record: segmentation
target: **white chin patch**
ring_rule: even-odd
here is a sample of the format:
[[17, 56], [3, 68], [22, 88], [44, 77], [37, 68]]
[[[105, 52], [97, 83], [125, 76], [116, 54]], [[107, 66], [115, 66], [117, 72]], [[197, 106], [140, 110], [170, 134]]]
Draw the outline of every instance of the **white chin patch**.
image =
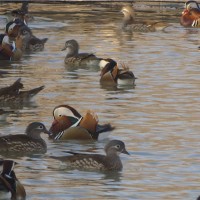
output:
[[9, 26], [8, 31], [8, 32], [12, 31], [16, 24], [14, 22], [13, 24]]
[[103, 60], [101, 60], [99, 64], [100, 69], [103, 69], [106, 65], [107, 64], [110, 62]]

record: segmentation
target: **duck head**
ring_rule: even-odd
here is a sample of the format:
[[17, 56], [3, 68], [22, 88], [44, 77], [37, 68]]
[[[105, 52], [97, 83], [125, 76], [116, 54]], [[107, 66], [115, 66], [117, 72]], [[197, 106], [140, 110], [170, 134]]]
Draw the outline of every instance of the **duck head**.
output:
[[66, 41], [64, 48], [63, 47], [61, 51], [67, 50], [68, 54], [68, 55], [73, 56], [77, 55], [79, 51], [79, 45], [77, 41], [73, 39], [71, 40]]
[[82, 118], [82, 117], [75, 109], [68, 105], [60, 105], [56, 107], [55, 107], [53, 111], [53, 114], [54, 120], [49, 131], [53, 134], [55, 134], [55, 135], [71, 127], [73, 127], [77, 126], [80, 122]]
[[123, 13], [124, 17], [123, 21], [124, 23], [124, 25], [132, 24], [134, 22], [135, 14], [134, 10], [132, 6], [124, 6], [123, 8], [122, 6], [121, 13]]
[[40, 134], [43, 133], [50, 135], [50, 133], [46, 128], [44, 124], [39, 122], [32, 122], [34, 123], [30, 123], [27, 127], [25, 133], [32, 138], [39, 139], [41, 138]]
[[111, 155], [115, 154], [118, 155], [121, 153], [123, 153], [129, 155], [129, 154], [126, 149], [125, 146], [124, 142], [123, 142], [119, 140], [112, 140], [106, 144], [104, 149], [106, 153], [108, 156]]
[[16, 38], [18, 34], [19, 30], [22, 25], [21, 23], [17, 23], [14, 21], [12, 21], [6, 24], [6, 33], [9, 37], [14, 38]]
[[115, 61], [111, 59], [107, 59], [107, 61], [109, 61], [101, 71], [100, 77], [101, 75], [101, 79], [100, 81], [106, 80], [110, 81], [110, 79], [114, 80], [115, 82], [118, 74], [119, 69], [118, 69], [116, 61]]

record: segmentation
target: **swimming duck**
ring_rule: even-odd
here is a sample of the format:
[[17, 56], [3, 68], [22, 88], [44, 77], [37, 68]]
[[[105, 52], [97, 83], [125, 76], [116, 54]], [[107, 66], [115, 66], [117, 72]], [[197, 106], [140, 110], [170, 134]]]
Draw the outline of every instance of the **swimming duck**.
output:
[[[183, 10], [182, 15], [180, 19], [180, 24], [185, 27], [200, 27], [200, 9], [199, 4], [195, 1], [187, 1], [185, 4], [185, 9]], [[190, 5], [193, 3], [194, 3], [196, 7], [195, 8]]]
[[44, 48], [45, 43], [47, 42], [48, 38], [46, 38], [40, 39], [33, 35], [31, 30], [26, 26], [22, 26], [19, 30], [19, 35], [22, 36], [23, 40], [22, 50], [25, 51], [32, 51], [30, 52], [42, 51]]
[[41, 133], [43, 133], [50, 134], [48, 130], [46, 129], [45, 125], [39, 122], [33, 122], [28, 125], [26, 129], [25, 134], [8, 135], [0, 137], [0, 154], [8, 154], [10, 153], [15, 154], [13, 153], [24, 154], [45, 153], [46, 153], [47, 149], [47, 147], [46, 142], [40, 137]]
[[120, 153], [123, 153], [129, 155], [125, 147], [125, 143], [119, 140], [112, 140], [106, 144], [104, 149], [106, 153], [106, 155], [94, 154], [86, 154], [76, 153], [68, 151], [67, 153], [71, 154], [73, 155], [60, 157], [50, 156], [50, 157], [61, 161], [67, 164], [68, 167], [77, 169], [86, 170], [101, 170], [118, 171], [122, 170], [123, 166], [119, 156]]
[[79, 45], [77, 41], [73, 39], [71, 40], [66, 41], [64, 48], [63, 47], [61, 51], [67, 50], [67, 54], [64, 61], [66, 65], [83, 66], [92, 66], [102, 68], [108, 63], [108, 60], [106, 59], [96, 57], [93, 53], [79, 53]]
[[98, 122], [98, 118], [96, 114], [92, 111], [87, 111], [84, 117], [83, 117], [74, 108], [68, 105], [60, 105], [56, 107], [55, 107], [53, 111], [53, 114], [54, 120], [49, 131], [52, 133], [48, 136], [52, 139], [59, 140], [66, 140], [70, 139], [81, 140], [97, 140], [100, 133], [113, 130], [114, 128], [109, 124], [99, 125]]
[[137, 22], [135, 19], [135, 14], [134, 10], [132, 6], [124, 6], [123, 8], [122, 6], [121, 12], [122, 12], [124, 16], [123, 20], [122, 29], [125, 31], [143, 32], [153, 32], [163, 30], [167, 27], [169, 26], [169, 24], [165, 22], [156, 21], [152, 22]]
[[2, 88], [0, 88], [0, 102], [19, 102], [21, 103], [26, 102], [28, 101], [43, 89], [44, 89], [44, 86], [42, 86], [29, 90], [22, 91], [20, 90], [24, 87], [22, 83], [21, 82], [21, 78], [17, 79], [12, 85]]
[[20, 182], [16, 176], [14, 171], [14, 167], [17, 163], [12, 160], [0, 160], [0, 165], [2, 165], [3, 169], [0, 174], [0, 191], [3, 192], [7, 193], [11, 193], [11, 200], [24, 200], [26, 197], [26, 192], [24, 187]]
[[110, 84], [127, 85], [134, 85], [136, 77], [134, 76], [133, 72], [129, 71], [129, 70], [125, 65], [121, 65], [124, 67], [121, 69], [119, 69], [116, 62], [115, 61], [110, 59], [109, 63], [101, 70], [101, 74], [100, 83], [103, 84]]

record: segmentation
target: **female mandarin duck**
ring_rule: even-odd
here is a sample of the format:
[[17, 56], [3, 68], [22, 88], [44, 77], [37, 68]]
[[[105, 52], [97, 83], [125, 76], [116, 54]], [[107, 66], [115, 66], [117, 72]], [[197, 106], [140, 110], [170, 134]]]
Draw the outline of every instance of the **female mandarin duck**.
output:
[[129, 155], [125, 147], [125, 143], [119, 140], [113, 140], [106, 144], [104, 149], [106, 153], [106, 155], [94, 154], [82, 154], [78, 153], [68, 152], [66, 152], [74, 155], [68, 156], [58, 157], [52, 156], [50, 157], [59, 160], [67, 164], [68, 167], [71, 168], [89, 170], [99, 170], [118, 171], [122, 170], [123, 166], [119, 156], [120, 153], [123, 153]]
[[33, 122], [28, 125], [25, 132], [27, 134], [21, 134], [11, 135], [1, 136], [0, 139], [0, 153], [5, 154], [18, 154], [22, 155], [42, 153], [46, 153], [47, 149], [47, 147], [46, 143], [41, 137], [41, 133], [45, 133], [49, 135], [50, 134], [49, 132], [43, 124], [39, 122]]
[[11, 195], [11, 200], [24, 200], [26, 197], [26, 193], [24, 187], [17, 178], [14, 171], [14, 167], [17, 163], [11, 160], [0, 160], [0, 165], [2, 165], [3, 169], [1, 173], [0, 174], [0, 190], [1, 192], [10, 193]]
[[[200, 9], [199, 4], [195, 1], [189, 1], [185, 3], [185, 8], [183, 12], [182, 13], [181, 19], [180, 20], [180, 24], [185, 27], [200, 27]], [[191, 6], [192, 3], [195, 4], [196, 7], [195, 8]]]
[[101, 70], [101, 74], [100, 83], [105, 84], [111, 84], [128, 85], [134, 85], [136, 77], [134, 76], [133, 72], [129, 71], [128, 68], [123, 65], [123, 69], [119, 69], [116, 62], [115, 61], [110, 59], [108, 64]]
[[48, 38], [46, 38], [40, 39], [33, 35], [32, 31], [26, 26], [22, 26], [19, 30], [19, 35], [22, 36], [23, 40], [21, 41], [23, 42], [22, 45], [22, 50], [25, 51], [34, 52], [38, 51], [42, 51], [44, 48], [45, 43], [47, 42]]
[[79, 53], [79, 45], [77, 41], [73, 39], [71, 40], [66, 41], [64, 48], [63, 47], [62, 51], [67, 50], [67, 54], [64, 61], [66, 65], [83, 66], [92, 66], [102, 68], [108, 63], [108, 60], [106, 59], [96, 57], [94, 54], [90, 53]]
[[42, 86], [28, 90], [22, 91], [21, 89], [24, 87], [22, 83], [21, 82], [21, 78], [20, 78], [11, 85], [6, 87], [0, 88], [0, 103], [6, 102], [4, 103], [11, 102], [16, 102], [20, 103], [27, 102], [30, 100], [38, 93], [45, 88]]
[[49, 131], [52, 133], [48, 136], [52, 139], [59, 140], [66, 140], [70, 139], [81, 140], [97, 140], [100, 133], [113, 130], [114, 128], [109, 124], [99, 125], [98, 123], [98, 119], [97, 115], [93, 112], [91, 111], [87, 111], [87, 112], [83, 118], [75, 109], [68, 105], [61, 105], [54, 108], [53, 113], [54, 120]]
[[134, 10], [132, 6], [124, 6], [123, 8], [122, 6], [121, 12], [122, 12], [124, 16], [123, 20], [122, 29], [125, 31], [145, 32], [153, 32], [163, 30], [169, 26], [171, 25], [167, 24], [169, 23], [156, 21], [152, 22], [137, 22], [135, 19], [135, 14]]

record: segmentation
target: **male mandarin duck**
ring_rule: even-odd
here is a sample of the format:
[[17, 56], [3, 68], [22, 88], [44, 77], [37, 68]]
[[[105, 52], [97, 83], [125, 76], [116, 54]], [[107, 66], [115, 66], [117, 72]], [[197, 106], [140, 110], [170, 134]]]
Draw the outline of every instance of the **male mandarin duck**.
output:
[[14, 167], [17, 163], [12, 160], [0, 160], [0, 165], [3, 168], [0, 174], [0, 190], [1, 194], [4, 193], [10, 193], [8, 194], [12, 197], [9, 199], [14, 200], [25, 200], [26, 198], [26, 192], [24, 187], [20, 182], [16, 176], [14, 171]]
[[96, 114], [92, 111], [87, 111], [85, 115], [83, 117], [74, 108], [68, 105], [60, 105], [56, 107], [55, 107], [53, 111], [53, 114], [54, 120], [49, 131], [52, 133], [48, 136], [52, 139], [59, 140], [66, 140], [70, 139], [81, 140], [97, 140], [100, 133], [113, 130], [114, 128], [109, 124], [99, 125], [98, 122], [98, 118]]
[[[182, 13], [182, 15], [180, 19], [180, 24], [185, 27], [200, 27], [200, 9], [199, 4], [195, 1], [187, 1], [185, 4], [185, 8]], [[192, 7], [191, 3], [192, 4], [195, 4], [196, 7]]]
[[22, 83], [21, 82], [21, 78], [19, 78], [19, 79], [12, 84], [12, 85], [2, 88], [0, 88], [0, 103], [7, 102], [17, 102], [21, 103], [29, 101], [32, 98], [43, 89], [44, 89], [44, 86], [42, 86], [28, 90], [22, 91], [24, 90], [20, 90], [24, 87]]
[[20, 60], [23, 54], [22, 51], [22, 38], [19, 36], [16, 37], [15, 42], [14, 40], [11, 44], [8, 36], [4, 34], [1, 34], [0, 39], [1, 37], [0, 48], [0, 60], [3, 60], [16, 61]]
[[143, 32], [153, 32], [163, 30], [169, 26], [171, 26], [168, 23], [164, 22], [156, 21], [150, 22], [148, 21], [144, 22], [140, 22], [135, 20], [135, 12], [133, 7], [131, 6], [124, 6], [123, 8], [122, 6], [121, 12], [122, 12], [124, 16], [122, 25], [122, 29], [125, 31]]
[[92, 66], [100, 68], [102, 68], [108, 63], [107, 59], [100, 58], [96, 57], [93, 53], [79, 53], [79, 45], [77, 41], [73, 39], [71, 40], [66, 41], [64, 48], [62, 48], [62, 51], [67, 50], [67, 54], [64, 61], [66, 65], [81, 66]]
[[2, 136], [0, 138], [0, 153], [3, 154], [18, 154], [22, 155], [42, 153], [46, 153], [47, 149], [47, 147], [46, 143], [41, 137], [41, 133], [50, 134], [48, 130], [46, 129], [45, 125], [39, 122], [33, 122], [28, 125], [26, 129], [25, 134], [8, 135]]
[[136, 77], [134, 76], [133, 72], [129, 71], [129, 70], [125, 65], [121, 65], [124, 67], [121, 69], [119, 69], [116, 62], [114, 60], [110, 59], [108, 64], [101, 70], [101, 74], [100, 83], [105, 84], [111, 84], [128, 85], [134, 85]]
[[118, 171], [122, 170], [123, 166], [119, 156], [120, 153], [123, 153], [129, 155], [125, 147], [125, 143], [119, 140], [112, 140], [106, 144], [104, 149], [106, 153], [106, 155], [96, 154], [88, 154], [76, 153], [69, 151], [66, 152], [73, 155], [60, 157], [50, 156], [50, 157], [61, 161], [67, 164], [67, 167], [74, 169], [89, 170], [111, 171]]

